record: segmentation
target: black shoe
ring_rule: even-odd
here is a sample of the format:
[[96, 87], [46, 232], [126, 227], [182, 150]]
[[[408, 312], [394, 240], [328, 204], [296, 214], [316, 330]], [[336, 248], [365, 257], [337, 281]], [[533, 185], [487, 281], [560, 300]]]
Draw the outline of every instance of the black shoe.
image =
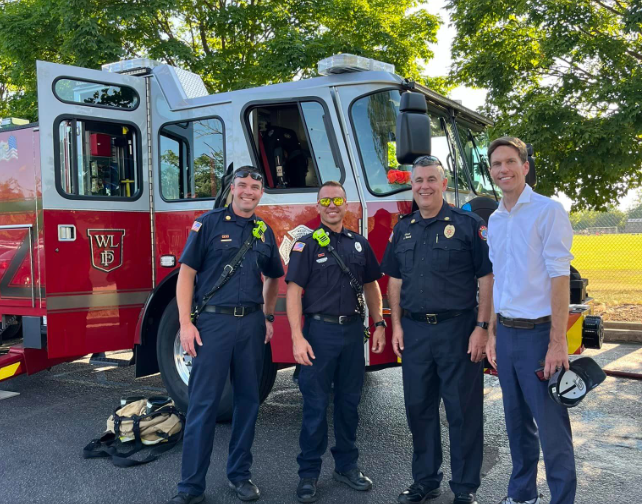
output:
[[230, 488], [234, 490], [238, 498], [243, 501], [253, 501], [258, 500], [260, 496], [260, 492], [257, 486], [250, 480], [243, 480], [236, 483], [229, 482]]
[[399, 495], [398, 500], [399, 504], [422, 504], [428, 500], [438, 498], [441, 494], [441, 489], [439, 488], [430, 489], [425, 485], [418, 483], [413, 483], [411, 486]]
[[456, 495], [453, 501], [453, 504], [478, 504], [474, 493], [462, 493]]
[[302, 503], [310, 503], [314, 502], [318, 500], [317, 489], [317, 478], [301, 478], [297, 487], [296, 494], [298, 501]]
[[168, 504], [196, 504], [204, 502], [204, 494], [198, 495], [192, 495], [184, 492], [180, 492], [166, 503]]
[[372, 481], [357, 468], [344, 472], [334, 471], [333, 476], [335, 480], [346, 484], [352, 488], [359, 491], [366, 491], [372, 489]]

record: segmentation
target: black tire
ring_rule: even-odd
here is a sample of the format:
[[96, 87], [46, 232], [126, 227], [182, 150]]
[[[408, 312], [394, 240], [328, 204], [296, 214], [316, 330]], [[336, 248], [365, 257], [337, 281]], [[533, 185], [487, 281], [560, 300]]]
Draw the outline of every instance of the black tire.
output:
[[[188, 397], [188, 389], [187, 384], [180, 376], [174, 360], [174, 343], [179, 330], [179, 320], [176, 299], [173, 299], [166, 308], [161, 318], [157, 342], [157, 357], [162, 380], [170, 396], [181, 411], [187, 413]], [[271, 391], [276, 379], [277, 365], [272, 362], [271, 346], [267, 345], [264, 357], [263, 370], [259, 387], [259, 397], [261, 403], [265, 400]], [[233, 388], [228, 374], [227, 381], [219, 405], [217, 417], [217, 422], [231, 422], [233, 410]]]
[[[179, 321], [177, 304], [175, 297], [167, 306], [160, 321], [157, 343], [157, 356], [159, 368], [163, 382], [169, 395], [174, 401], [178, 408], [185, 413], [187, 412], [188, 398], [188, 390], [187, 383], [181, 378], [174, 360], [174, 345], [179, 329]], [[219, 405], [217, 416], [217, 422], [228, 422], [232, 420], [233, 404], [233, 391], [228, 374], [227, 381]]]
[[21, 319], [15, 324], [8, 326], [5, 330], [0, 333], [0, 342], [5, 341], [12, 339], [21, 337]]

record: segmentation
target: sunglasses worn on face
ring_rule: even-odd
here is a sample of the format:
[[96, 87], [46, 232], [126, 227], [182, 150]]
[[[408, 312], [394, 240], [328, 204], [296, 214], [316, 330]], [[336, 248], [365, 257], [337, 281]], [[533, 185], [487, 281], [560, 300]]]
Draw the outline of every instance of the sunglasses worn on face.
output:
[[255, 172], [244, 171], [240, 171], [235, 174], [234, 178], [244, 178], [248, 176], [249, 176], [254, 180], [258, 181], [262, 181], [264, 179], [263, 178], [262, 174]]
[[342, 206], [345, 202], [344, 198], [342, 197], [336, 197], [334, 198], [320, 198], [318, 202], [321, 206], [326, 207], [330, 206], [330, 203], [333, 202], [335, 206]]

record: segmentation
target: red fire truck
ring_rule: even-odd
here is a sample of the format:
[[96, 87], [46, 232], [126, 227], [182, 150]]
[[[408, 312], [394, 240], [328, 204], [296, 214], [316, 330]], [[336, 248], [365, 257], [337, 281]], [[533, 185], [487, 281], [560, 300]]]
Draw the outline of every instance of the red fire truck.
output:
[[[191, 359], [180, 348], [175, 290], [178, 260], [194, 217], [226, 202], [226, 177], [236, 165], [255, 164], [265, 172], [266, 190], [256, 213], [273, 228], [285, 266], [293, 243], [320, 223], [315, 207], [317, 189], [325, 180], [341, 180], [349, 201], [346, 226], [367, 236], [379, 260], [399, 215], [411, 212], [412, 200], [406, 176], [410, 166], [397, 161], [401, 144], [404, 158], [430, 150], [450, 169], [448, 201], [457, 207], [472, 201], [493, 203], [499, 198], [484, 161], [486, 117], [395, 74], [392, 65], [349, 55], [338, 55], [319, 62], [320, 77], [209, 96], [200, 76], [143, 58], [104, 66], [102, 71], [38, 62], [39, 123], [0, 129], [0, 308], [3, 345], [0, 350], [0, 381], [25, 373], [30, 374], [85, 355], [134, 348], [136, 377], [160, 372], [170, 396], [184, 409]], [[261, 395], [265, 399], [274, 383], [277, 369], [294, 364], [285, 308], [285, 287], [282, 283], [276, 311], [275, 335], [266, 357]], [[587, 316], [585, 281], [578, 278], [569, 331], [569, 352], [581, 352], [584, 344], [601, 344], [600, 322]], [[373, 354], [365, 343], [366, 365], [372, 369], [398, 364], [389, 340], [383, 355]], [[403, 93], [419, 93], [425, 106], [400, 108]], [[231, 415], [231, 394], [226, 393], [218, 415], [223, 419]], [[385, 297], [387, 278], [379, 280]]]

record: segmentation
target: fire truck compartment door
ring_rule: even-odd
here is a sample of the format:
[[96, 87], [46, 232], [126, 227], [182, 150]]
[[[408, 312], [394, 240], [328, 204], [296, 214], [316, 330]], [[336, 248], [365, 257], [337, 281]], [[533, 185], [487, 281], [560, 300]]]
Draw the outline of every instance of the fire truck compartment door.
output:
[[48, 325], [47, 347], [50, 358], [132, 348], [137, 320], [152, 287], [151, 226], [149, 185], [149, 156], [146, 78], [37, 61], [41, 166], [42, 172], [46, 294]]

